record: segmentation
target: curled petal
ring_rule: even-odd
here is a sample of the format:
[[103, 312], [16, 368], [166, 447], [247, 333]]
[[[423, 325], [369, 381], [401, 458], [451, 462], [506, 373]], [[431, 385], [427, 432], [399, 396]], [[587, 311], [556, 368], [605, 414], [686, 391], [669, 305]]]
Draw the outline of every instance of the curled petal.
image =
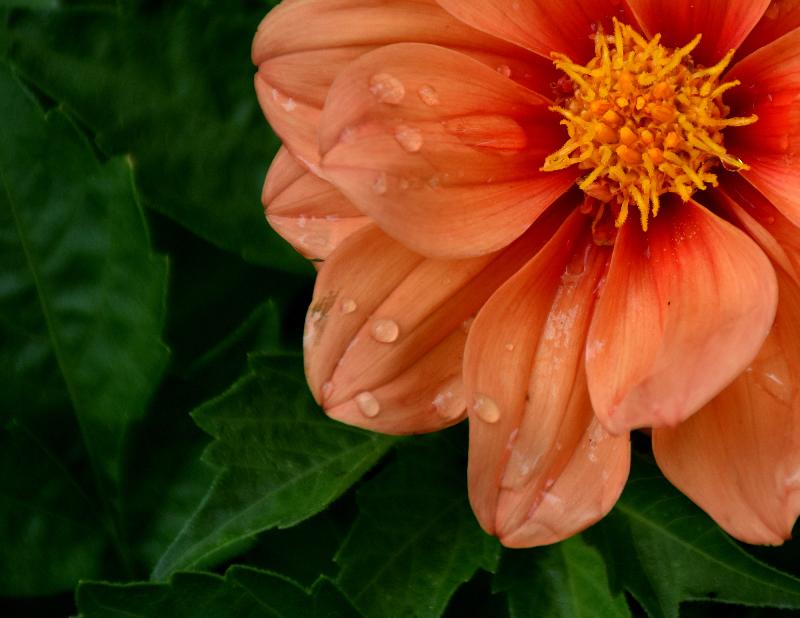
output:
[[611, 266], [595, 311], [587, 343], [587, 372], [592, 404], [599, 419], [614, 434], [640, 427], [675, 425], [686, 419], [728, 385], [754, 359], [773, 322], [777, 300], [777, 285], [772, 265], [756, 244], [740, 231], [692, 201], [683, 204], [676, 200], [661, 210], [645, 234], [637, 225], [623, 225], [617, 238]]
[[736, 115], [756, 114], [759, 118], [758, 123], [745, 127], [733, 127], [726, 130], [726, 139], [734, 152], [746, 153], [745, 159], [751, 170], [742, 172], [744, 177], [777, 206], [795, 225], [800, 225], [800, 178], [796, 157], [800, 156], [800, 29], [795, 29], [770, 44], [755, 51], [733, 67], [729, 73], [729, 78], [739, 80], [748, 87], [730, 90], [728, 101]]
[[615, 503], [627, 478], [630, 454], [628, 437], [611, 437], [592, 415], [583, 365], [583, 351], [593, 303], [594, 290], [607, 264], [609, 250], [593, 245], [585, 216], [575, 213], [567, 220], [554, 238], [527, 265], [495, 293], [477, 317], [469, 336], [465, 354], [464, 377], [470, 409], [469, 487], [471, 503], [483, 527], [510, 547], [533, 546], [556, 542], [577, 532], [604, 516]]
[[630, 24], [632, 17], [621, 3], [613, 0], [564, 0], [557, 2], [546, 0], [528, 0], [520, 2], [510, 2], [506, 0], [488, 0], [479, 3], [460, 0], [439, 0], [439, 4], [459, 19], [477, 29], [549, 58], [552, 51], [570, 55], [574, 61], [585, 62], [592, 57], [594, 48], [590, 36], [601, 23], [607, 31], [613, 31], [611, 24], [612, 16]]
[[320, 270], [306, 324], [304, 342], [307, 377], [313, 394], [331, 416], [355, 425], [387, 433], [403, 434], [437, 430], [464, 418], [464, 403], [461, 376], [463, 349], [470, 321], [493, 291], [522, 265], [529, 254], [549, 236], [559, 214], [555, 211], [503, 252], [465, 260], [425, 259], [371, 226], [355, 233], [334, 252]]
[[574, 169], [556, 173], [539, 172], [546, 155], [559, 147], [565, 135], [543, 98], [471, 58], [444, 48], [417, 44], [399, 44], [374, 51], [349, 65], [332, 86], [321, 122], [322, 173], [390, 235], [423, 255], [442, 257], [469, 257], [499, 250], [521, 235], [546, 208], [571, 186], [578, 172]]
[[459, 49], [494, 67], [505, 67], [513, 78], [542, 91], [549, 91], [548, 83], [553, 79], [552, 67], [530, 54], [477, 31], [456, 20], [431, 0], [286, 0], [270, 12], [260, 25], [252, 45], [252, 60], [259, 68], [255, 83], [260, 103], [271, 125], [292, 153], [314, 164], [318, 158], [316, 138], [319, 116], [329, 89], [334, 79], [350, 62], [378, 47], [400, 42], [424, 42]]
[[797, 344], [800, 333], [797, 316], [800, 311], [800, 288], [788, 276], [780, 274], [780, 303], [774, 327], [757, 357], [740, 377], [688, 421], [675, 428], [657, 429], [653, 432], [653, 446], [657, 461], [669, 480], [714, 518], [716, 522], [737, 539], [756, 544], [780, 544], [791, 536], [792, 527], [800, 511], [800, 351]]
[[319, 178], [297, 162], [285, 148], [281, 148], [275, 157], [266, 178], [262, 198], [267, 218], [273, 228], [299, 252], [309, 259], [324, 260], [345, 238], [370, 223], [369, 218], [363, 215], [338, 191], [329, 183]]
[[720, 61], [729, 51], [738, 47], [759, 21], [770, 3], [770, 0], [694, 0], [690, 2], [676, 2], [672, 0], [629, 0], [630, 9], [636, 16], [646, 35], [651, 37], [660, 32], [662, 40], [668, 47], [683, 47], [699, 33], [703, 35], [699, 44], [692, 53], [693, 57], [705, 66], [710, 66]]

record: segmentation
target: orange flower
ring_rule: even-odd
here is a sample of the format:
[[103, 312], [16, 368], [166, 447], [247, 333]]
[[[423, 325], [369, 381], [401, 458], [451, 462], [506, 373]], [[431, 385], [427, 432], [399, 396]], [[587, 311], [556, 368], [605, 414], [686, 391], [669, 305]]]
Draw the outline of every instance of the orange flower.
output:
[[794, 157], [800, 145], [800, 6], [798, 0], [484, 0], [287, 0], [264, 19], [253, 43], [257, 93], [267, 118], [284, 143], [269, 171], [263, 197], [270, 223], [301, 252], [321, 264], [305, 333], [306, 372], [313, 394], [332, 418], [377, 431], [401, 434], [438, 430], [470, 416], [470, 500], [483, 527], [510, 546], [535, 546], [567, 538], [604, 516], [617, 500], [629, 473], [631, 429], [651, 428], [655, 457], [667, 477], [735, 537], [750, 543], [778, 544], [788, 537], [800, 508], [800, 234], [800, 169]]

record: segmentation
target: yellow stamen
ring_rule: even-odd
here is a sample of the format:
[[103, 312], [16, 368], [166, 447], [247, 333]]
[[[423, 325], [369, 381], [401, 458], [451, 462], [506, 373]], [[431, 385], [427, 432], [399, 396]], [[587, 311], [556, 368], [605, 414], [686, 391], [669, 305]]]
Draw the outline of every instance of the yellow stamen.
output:
[[570, 98], [550, 109], [563, 115], [569, 138], [564, 145], [545, 160], [542, 171], [556, 171], [575, 165], [589, 173], [577, 182], [588, 195], [612, 206], [616, 228], [624, 225], [632, 204], [638, 209], [641, 227], [646, 231], [650, 217], [656, 217], [661, 205], [660, 196], [670, 191], [686, 202], [695, 191], [718, 185], [717, 177], [713, 170], [720, 161], [727, 170], [738, 171], [749, 169], [746, 164], [725, 149], [721, 131], [727, 126], [745, 126], [758, 121], [756, 116], [726, 118], [731, 109], [722, 102], [722, 95], [740, 82], [718, 82], [733, 57], [734, 49], [712, 67], [695, 66], [691, 54], [700, 42], [700, 33], [685, 46], [674, 50], [662, 46], [658, 34], [648, 42], [631, 28], [615, 19], [613, 36], [607, 36], [600, 30], [594, 35], [595, 57], [586, 65], [577, 64], [564, 54], [553, 54], [555, 66], [572, 79], [574, 90]]

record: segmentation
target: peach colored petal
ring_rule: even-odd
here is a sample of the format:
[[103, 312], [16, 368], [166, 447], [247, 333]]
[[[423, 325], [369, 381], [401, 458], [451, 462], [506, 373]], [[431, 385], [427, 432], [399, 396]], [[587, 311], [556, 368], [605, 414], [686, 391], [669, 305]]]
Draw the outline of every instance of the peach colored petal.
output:
[[780, 273], [780, 302], [775, 325], [756, 359], [738, 379], [689, 420], [674, 429], [658, 429], [653, 432], [653, 447], [659, 465], [669, 480], [714, 518], [729, 533], [743, 542], [762, 544], [780, 544], [791, 536], [792, 527], [800, 511], [800, 370], [800, 323], [796, 320], [800, 309], [800, 289], [789, 277]]
[[496, 68], [509, 71], [512, 78], [544, 92], [550, 92], [549, 83], [555, 78], [551, 64], [527, 52], [474, 30], [450, 16], [432, 0], [286, 0], [270, 12], [262, 22], [253, 41], [252, 60], [259, 68], [256, 83], [259, 100], [272, 127], [294, 154], [312, 163], [317, 161], [316, 131], [319, 115], [329, 88], [337, 74], [353, 60], [380, 46], [400, 42], [425, 42], [459, 49]]
[[736, 52], [739, 57], [743, 57], [800, 26], [800, 0], [772, 0], [761, 19]]
[[645, 234], [637, 225], [624, 225], [617, 238], [610, 270], [593, 317], [587, 344], [587, 373], [592, 403], [599, 420], [613, 433], [621, 433], [638, 427], [674, 425], [688, 418], [734, 379], [754, 359], [773, 322], [777, 300], [777, 285], [772, 265], [756, 244], [739, 230], [690, 200], [684, 204], [675, 199], [663, 207]]
[[390, 235], [423, 255], [442, 257], [469, 257], [499, 250], [521, 235], [544, 209], [571, 186], [579, 170], [550, 173], [538, 171], [546, 155], [559, 147], [565, 134], [541, 97], [474, 60], [451, 50], [422, 44], [399, 44], [375, 50], [349, 65], [332, 86], [321, 122], [322, 173], [358, 207]]
[[338, 191], [329, 183], [319, 178], [297, 162], [285, 148], [281, 148], [275, 157], [266, 178], [262, 198], [267, 218], [271, 226], [299, 252], [306, 257], [315, 260], [323, 260], [346, 238], [356, 231], [371, 223], [370, 219], [362, 214]]
[[660, 32], [662, 40], [667, 46], [678, 47], [684, 46], [698, 34], [702, 32], [702, 40], [692, 53], [693, 58], [707, 66], [713, 65], [723, 58], [730, 50], [738, 47], [760, 20], [771, 0], [680, 0], [628, 0], [631, 10], [635, 14], [645, 33], [649, 38]]
[[459, 19], [477, 29], [535, 52], [547, 58], [554, 51], [568, 54], [576, 61], [585, 62], [593, 56], [594, 48], [589, 36], [596, 30], [598, 22], [603, 24], [607, 31], [612, 31], [611, 18], [616, 17], [626, 23], [632, 23], [632, 18], [626, 11], [623, 3], [612, 0], [527, 0], [523, 1], [497, 0], [488, 0], [479, 3], [460, 0], [439, 0], [439, 4]]
[[800, 156], [800, 29], [796, 29], [772, 43], [750, 54], [730, 70], [728, 78], [740, 80], [746, 87], [733, 89], [727, 99], [736, 115], [758, 114], [759, 121], [748, 127], [726, 129], [726, 139], [732, 150], [742, 156], [752, 169], [741, 174], [777, 206], [781, 212], [796, 224], [800, 224], [800, 176], [796, 157]]
[[595, 288], [606, 267], [610, 252], [593, 244], [585, 216], [574, 213], [554, 238], [490, 299], [478, 315], [468, 337], [464, 368], [464, 378], [470, 410], [469, 486], [472, 505], [483, 527], [510, 547], [550, 544], [576, 533], [605, 515], [617, 500], [627, 477], [629, 464], [629, 437], [611, 437], [595, 420], [590, 405], [583, 366], [583, 349], [592, 309]]
[[361, 427], [397, 434], [432, 431], [461, 420], [464, 412], [461, 373], [463, 349], [470, 320], [494, 290], [516, 271], [550, 234], [563, 214], [556, 208], [516, 243], [500, 253], [464, 260], [431, 260], [414, 253], [374, 228], [366, 228], [350, 236], [321, 267], [307, 320], [304, 341], [307, 379], [315, 396], [331, 416]]
[[719, 189], [714, 192], [716, 204], [725, 211], [732, 220], [758, 243], [773, 262], [782, 268], [800, 285], [800, 230], [777, 210], [768, 200], [751, 185], [737, 176], [725, 176]]

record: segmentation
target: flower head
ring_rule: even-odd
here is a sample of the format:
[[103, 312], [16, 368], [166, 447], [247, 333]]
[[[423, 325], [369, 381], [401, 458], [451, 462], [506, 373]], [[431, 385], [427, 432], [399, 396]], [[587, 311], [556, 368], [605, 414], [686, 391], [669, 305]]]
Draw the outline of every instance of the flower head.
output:
[[268, 174], [263, 197], [271, 224], [303, 254], [321, 263], [305, 333], [306, 373], [314, 395], [331, 417], [380, 432], [411, 433], [437, 430], [470, 416], [470, 500], [483, 527], [512, 547], [558, 542], [598, 520], [615, 504], [629, 473], [631, 430], [650, 428], [657, 461], [668, 478], [737, 538], [754, 543], [782, 543], [800, 511], [800, 320], [800, 206], [800, 170], [794, 158], [800, 132], [800, 4], [792, 1], [540, 0], [467, 3], [456, 0], [287, 0], [265, 18], [253, 44], [257, 92], [266, 116], [284, 143]]

